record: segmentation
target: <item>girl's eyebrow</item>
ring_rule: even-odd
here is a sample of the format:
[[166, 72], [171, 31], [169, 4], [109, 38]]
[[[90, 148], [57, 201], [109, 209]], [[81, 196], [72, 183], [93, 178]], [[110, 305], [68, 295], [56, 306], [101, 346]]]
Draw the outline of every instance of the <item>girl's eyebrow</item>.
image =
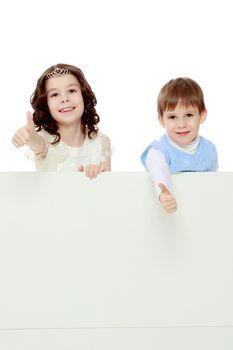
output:
[[57, 90], [57, 88], [53, 88], [46, 91], [47, 94], [51, 92], [52, 91]]
[[[74, 83], [72, 83], [66, 86], [66, 88], [68, 88], [72, 86], [76, 86], [76, 87], [80, 88], [78, 84]], [[60, 90], [58, 89], [60, 88], [57, 87], [49, 89], [46, 93], [49, 93], [54, 90]]]
[[75, 86], [79, 88], [80, 86], [76, 83], [72, 83], [68, 85], [66, 85], [68, 86], [66, 87]]

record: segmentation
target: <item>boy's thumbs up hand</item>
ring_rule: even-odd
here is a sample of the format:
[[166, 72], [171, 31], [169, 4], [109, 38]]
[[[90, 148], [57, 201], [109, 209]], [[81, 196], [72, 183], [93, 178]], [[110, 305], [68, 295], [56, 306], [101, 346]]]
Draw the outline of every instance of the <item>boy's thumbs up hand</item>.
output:
[[27, 124], [23, 127], [17, 130], [13, 136], [12, 141], [15, 147], [19, 148], [28, 143], [33, 136], [35, 134], [36, 134], [35, 126], [33, 121], [33, 117], [31, 113], [32, 112], [27, 112]]
[[161, 193], [166, 194], [164, 193], [170, 194], [169, 190], [167, 188], [164, 184], [160, 183], [159, 186], [161, 190]]
[[177, 208], [177, 205], [176, 200], [174, 197], [164, 184], [160, 183], [159, 184], [159, 188], [161, 189], [161, 193], [160, 194], [159, 199], [162, 205], [166, 212], [171, 213], [175, 212]]

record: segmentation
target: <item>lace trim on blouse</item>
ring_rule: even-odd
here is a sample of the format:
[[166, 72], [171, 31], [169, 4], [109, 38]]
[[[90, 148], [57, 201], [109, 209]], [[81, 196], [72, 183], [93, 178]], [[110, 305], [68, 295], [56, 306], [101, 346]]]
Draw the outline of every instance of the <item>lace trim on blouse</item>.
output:
[[26, 154], [26, 157], [31, 160], [35, 161], [37, 170], [47, 171], [45, 169], [54, 169], [54, 171], [62, 171], [67, 168], [67, 160], [69, 164], [68, 168], [72, 171], [76, 170], [80, 166], [79, 163], [84, 165], [91, 164], [99, 164], [102, 162], [109, 161], [111, 157], [111, 148], [110, 139], [105, 135], [99, 132], [94, 139], [89, 139], [86, 135], [83, 145], [80, 147], [71, 147], [67, 145], [61, 140], [58, 144], [52, 145], [51, 142], [53, 142], [54, 138], [53, 136], [44, 131], [39, 132], [43, 138], [44, 136], [45, 144], [45, 148], [43, 152], [35, 154], [33, 151], [29, 149]]

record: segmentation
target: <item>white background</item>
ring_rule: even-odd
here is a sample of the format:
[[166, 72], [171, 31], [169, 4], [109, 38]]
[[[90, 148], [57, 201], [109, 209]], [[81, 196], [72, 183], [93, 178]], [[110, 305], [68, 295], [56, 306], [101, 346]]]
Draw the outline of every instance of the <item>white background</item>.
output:
[[157, 120], [156, 111], [156, 100], [159, 90], [168, 80], [181, 76], [187, 76], [197, 81], [203, 89], [209, 117], [201, 127], [201, 134], [214, 142], [218, 148], [220, 171], [233, 171], [233, 161], [230, 141], [232, 134], [232, 61], [232, 37], [233, 27], [231, 1], [179, 0], [144, 1], [132, 0], [75, 0], [51, 1], [4, 1], [0, 8], [1, 76], [0, 93], [1, 101], [0, 156], [0, 171], [22, 171], [33, 170], [33, 165], [25, 157], [25, 148], [18, 150], [11, 143], [11, 137], [15, 130], [26, 122], [26, 111], [30, 109], [29, 99], [35, 88], [37, 79], [50, 65], [58, 63], [67, 63], [75, 65], [82, 69], [98, 100], [97, 111], [101, 118], [100, 129], [111, 138], [113, 149], [112, 167], [114, 171], [143, 171], [139, 158], [144, 147], [153, 139], [162, 135], [163, 131]]

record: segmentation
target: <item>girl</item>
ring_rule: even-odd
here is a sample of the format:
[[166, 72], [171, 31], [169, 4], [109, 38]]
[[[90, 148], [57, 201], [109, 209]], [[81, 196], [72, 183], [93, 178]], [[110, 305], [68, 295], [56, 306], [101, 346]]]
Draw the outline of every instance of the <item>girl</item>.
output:
[[89, 178], [93, 178], [103, 171], [110, 171], [110, 141], [108, 137], [99, 132], [97, 125], [100, 119], [95, 109], [97, 101], [95, 96], [82, 71], [78, 68], [74, 66], [66, 64], [57, 64], [47, 69], [38, 80], [36, 88], [30, 100], [34, 111], [33, 115], [27, 111], [27, 124], [23, 127], [17, 130], [13, 136], [12, 141], [17, 148], [27, 144], [31, 150], [37, 171], [84, 171]]

